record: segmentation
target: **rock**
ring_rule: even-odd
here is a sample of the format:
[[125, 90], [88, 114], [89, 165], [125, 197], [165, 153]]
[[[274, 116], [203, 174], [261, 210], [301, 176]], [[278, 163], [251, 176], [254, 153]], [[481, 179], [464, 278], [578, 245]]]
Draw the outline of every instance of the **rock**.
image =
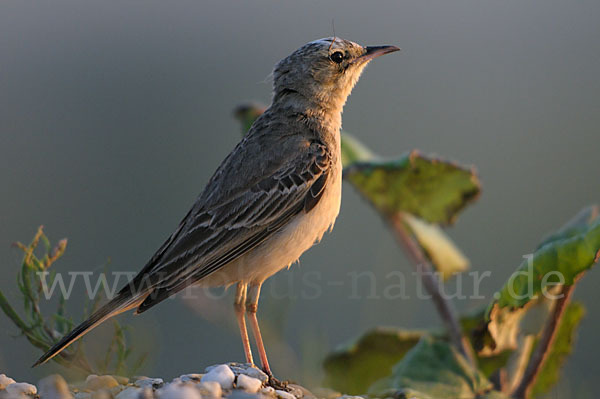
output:
[[155, 398], [153, 389], [148, 387], [142, 389], [137, 398], [138, 399], [153, 399]]
[[275, 389], [272, 387], [269, 386], [262, 388], [260, 391], [261, 394], [269, 396], [276, 396]]
[[127, 386], [119, 385], [115, 387], [113, 387], [108, 390], [112, 395], [114, 397], [120, 393], [122, 391], [127, 388]]
[[296, 397], [292, 394], [288, 392], [281, 390], [275, 390], [275, 392], [278, 398], [283, 399], [296, 399]]
[[37, 389], [34, 385], [26, 383], [17, 383], [15, 382], [6, 386], [5, 391], [11, 396], [17, 397], [25, 395], [32, 396], [37, 395]]
[[43, 399], [72, 399], [73, 397], [70, 392], [67, 384], [63, 377], [57, 374], [53, 375], [49, 375], [38, 382], [39, 389], [40, 395]]
[[109, 375], [104, 375], [100, 376], [92, 374], [87, 377], [85, 384], [85, 389], [95, 391], [101, 389], [109, 389], [118, 386], [119, 384], [113, 376]]
[[232, 389], [235, 376], [231, 368], [227, 365], [220, 365], [213, 368], [206, 374], [201, 378], [201, 382], [215, 381], [219, 383], [223, 389], [228, 390]]
[[205, 381], [198, 384], [198, 387], [202, 395], [202, 396], [206, 396], [214, 398], [222, 398], [222, 390], [221, 386], [218, 382], [214, 381]]
[[316, 395], [307, 389], [299, 385], [291, 383], [287, 385], [286, 390], [297, 398], [312, 399], [316, 399]]
[[191, 384], [171, 384], [157, 391], [157, 395], [159, 399], [202, 399], [200, 392]]
[[91, 393], [91, 399], [113, 399], [113, 395], [112, 394], [109, 390], [105, 389], [100, 389]]
[[268, 375], [261, 370], [257, 368], [253, 367], [246, 369], [239, 374], [250, 376], [249, 377], [257, 379], [261, 381], [262, 383], [266, 383], [269, 379]]
[[124, 376], [114, 375], [111, 376], [121, 385], [127, 385], [129, 382], [129, 378]]
[[[140, 397], [143, 390], [141, 388], [135, 387], [128, 387], [115, 396], [115, 399], [137, 399]], [[150, 389], [151, 391], [151, 388], [147, 388]]]
[[240, 374], [237, 378], [236, 388], [241, 389], [247, 392], [251, 393], [255, 393], [259, 391], [262, 386], [262, 381], [256, 378], [251, 377], [245, 374]]
[[130, 380], [126, 377], [111, 375], [89, 375], [84, 382], [78, 382], [70, 385], [59, 375], [51, 375], [38, 381], [39, 395], [36, 386], [25, 383], [18, 383], [4, 374], [0, 374], [0, 389], [0, 399], [317, 399], [365, 399], [360, 397], [348, 396], [329, 390], [315, 395], [299, 385], [288, 384], [279, 391], [273, 386], [264, 386], [270, 381], [266, 374], [252, 364], [230, 363], [208, 367], [205, 374], [189, 373], [173, 379], [171, 383], [166, 383], [160, 378], [134, 377]]
[[244, 374], [250, 377], [258, 379], [264, 383], [268, 380], [268, 375], [254, 365], [247, 363], [243, 364], [239, 363], [230, 363], [229, 366], [236, 375]]
[[204, 374], [195, 374], [191, 373], [193, 374], [188, 374], [182, 375], [179, 377], [180, 381], [185, 382], [192, 382], [196, 383], [200, 382], [203, 375]]
[[145, 387], [157, 389], [163, 386], [165, 384], [164, 383], [163, 379], [159, 378], [153, 378], [143, 377], [139, 379], [137, 379], [134, 383], [134, 385], [141, 388], [147, 388]]
[[5, 389], [8, 385], [13, 384], [16, 382], [15, 380], [9, 377], [8, 377], [4, 374], [0, 374], [0, 390]]
[[340, 395], [340, 399], [365, 399], [361, 396], [346, 395], [342, 395], [341, 397]]
[[229, 399], [262, 399], [262, 395], [254, 393], [250, 393], [240, 390], [235, 390], [226, 398]]
[[319, 387], [313, 390], [314, 394], [317, 398], [326, 399], [333, 399], [338, 398], [343, 395], [339, 392], [329, 388]]

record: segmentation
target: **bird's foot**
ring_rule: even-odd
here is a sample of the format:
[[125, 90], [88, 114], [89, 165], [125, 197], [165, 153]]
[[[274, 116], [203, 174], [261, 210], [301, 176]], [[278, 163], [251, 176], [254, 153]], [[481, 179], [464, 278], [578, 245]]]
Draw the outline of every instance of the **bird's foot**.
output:
[[281, 381], [274, 377], [272, 373], [271, 372], [267, 372], [268, 378], [267, 385], [277, 390], [282, 390], [287, 391], [288, 381]]

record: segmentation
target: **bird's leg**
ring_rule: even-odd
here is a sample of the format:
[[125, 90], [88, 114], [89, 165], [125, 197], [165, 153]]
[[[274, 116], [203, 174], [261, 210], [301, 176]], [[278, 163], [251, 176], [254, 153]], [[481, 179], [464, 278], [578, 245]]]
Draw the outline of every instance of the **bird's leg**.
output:
[[246, 305], [246, 311], [248, 314], [251, 326], [261, 360], [263, 371], [271, 377], [272, 374], [267, 357], [256, 314], [258, 306], [258, 302], [260, 294], [261, 284], [250, 285]]
[[246, 326], [245, 315], [246, 306], [245, 305], [247, 293], [247, 284], [239, 282], [237, 286], [234, 304], [234, 308], [237, 320], [244, 349], [246, 361], [247, 363], [254, 364], [250, 345], [249, 338]]

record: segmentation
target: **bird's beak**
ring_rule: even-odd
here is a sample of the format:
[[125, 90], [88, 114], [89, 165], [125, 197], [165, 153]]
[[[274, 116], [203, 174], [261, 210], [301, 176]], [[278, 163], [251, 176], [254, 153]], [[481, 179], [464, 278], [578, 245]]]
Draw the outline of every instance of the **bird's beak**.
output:
[[390, 53], [397, 51], [400, 51], [400, 48], [390, 45], [385, 45], [383, 46], [369, 46], [365, 47], [366, 51], [362, 56], [358, 57], [355, 61], [364, 62], [370, 61], [374, 58]]

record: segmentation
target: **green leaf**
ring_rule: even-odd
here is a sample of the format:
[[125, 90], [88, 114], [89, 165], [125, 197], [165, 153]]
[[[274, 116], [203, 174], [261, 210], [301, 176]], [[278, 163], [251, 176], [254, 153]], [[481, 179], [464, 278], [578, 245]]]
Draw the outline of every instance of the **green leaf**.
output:
[[529, 259], [525, 259], [519, 268], [501, 290], [496, 301], [492, 305], [491, 309], [495, 306], [502, 308], [508, 307], [514, 309], [522, 308], [532, 300], [536, 299], [548, 289], [545, 283], [558, 284], [557, 271], [564, 279], [564, 284], [572, 285], [579, 275], [593, 266], [600, 256], [600, 218], [596, 218], [593, 222], [578, 225], [576, 231], [569, 229], [569, 234], [556, 236], [536, 250]]
[[425, 332], [400, 330], [392, 328], [376, 328], [364, 334], [356, 341], [337, 350], [328, 356], [324, 362], [325, 376], [325, 384], [334, 389], [349, 394], [357, 395], [365, 393], [370, 385], [383, 377], [391, 374], [393, 365], [397, 363], [419, 340]]
[[426, 157], [415, 150], [395, 160], [358, 162], [345, 169], [344, 175], [373, 206], [383, 214], [388, 216], [403, 212], [411, 214], [430, 223], [450, 224], [454, 221], [459, 211], [476, 198], [480, 192], [480, 185], [475, 171], [471, 168], [462, 167], [452, 162]]
[[478, 399], [480, 398], [483, 399], [510, 399], [508, 396], [503, 393], [496, 391], [492, 391], [487, 393], [482, 396], [478, 397]]
[[600, 255], [600, 219], [591, 206], [580, 213], [555, 233], [546, 238], [534, 253], [525, 260], [500, 291], [488, 308], [485, 319], [486, 326], [480, 333], [480, 340], [486, 344], [478, 348], [482, 354], [494, 354], [507, 349], [515, 349], [517, 345], [517, 338], [522, 320], [528, 312], [540, 303], [540, 298], [545, 298], [558, 283], [572, 285], [581, 274], [590, 268], [597, 262]]
[[541, 369], [532, 390], [532, 397], [538, 397], [542, 394], [547, 393], [551, 388], [559, 379], [560, 370], [566, 359], [570, 355], [572, 351], [577, 329], [581, 320], [585, 314], [585, 310], [582, 304], [574, 302], [569, 305], [564, 314], [557, 332], [555, 340], [547, 359]]
[[407, 353], [404, 357], [393, 369], [392, 376], [377, 382], [369, 389], [370, 393], [377, 395], [382, 392], [388, 392], [394, 390], [405, 393], [409, 392], [419, 398], [427, 398], [436, 399], [451, 398], [455, 399], [496, 398], [503, 397], [498, 393], [492, 393], [492, 385], [481, 372], [471, 367], [470, 363], [463, 357], [447, 342], [427, 336], [421, 339], [418, 344]]
[[596, 205], [592, 205], [583, 209], [576, 215], [561, 227], [560, 229], [544, 238], [537, 248], [540, 248], [549, 243], [562, 239], [568, 238], [585, 231], [589, 226], [599, 215], [599, 207]]
[[413, 233], [426, 254], [438, 272], [442, 274], [443, 279], [446, 280], [456, 273], [466, 271], [469, 267], [469, 261], [444, 232], [440, 227], [434, 224], [430, 224], [420, 219], [409, 214], [404, 214], [403, 219]]

